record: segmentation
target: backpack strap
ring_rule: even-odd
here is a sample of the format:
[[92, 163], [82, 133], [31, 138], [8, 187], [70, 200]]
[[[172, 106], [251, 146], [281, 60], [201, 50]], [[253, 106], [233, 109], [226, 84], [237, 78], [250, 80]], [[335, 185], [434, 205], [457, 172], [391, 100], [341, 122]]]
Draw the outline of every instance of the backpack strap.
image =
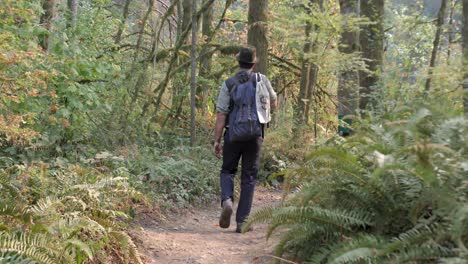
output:
[[[231, 112], [232, 111], [234, 106], [234, 102], [232, 98], [235, 91], [235, 90], [239, 84], [239, 82], [236, 77], [237, 76], [234, 76], [226, 80], [226, 86], [227, 86], [230, 97], [229, 108], [229, 112]], [[228, 114], [229, 116], [229, 113]]]

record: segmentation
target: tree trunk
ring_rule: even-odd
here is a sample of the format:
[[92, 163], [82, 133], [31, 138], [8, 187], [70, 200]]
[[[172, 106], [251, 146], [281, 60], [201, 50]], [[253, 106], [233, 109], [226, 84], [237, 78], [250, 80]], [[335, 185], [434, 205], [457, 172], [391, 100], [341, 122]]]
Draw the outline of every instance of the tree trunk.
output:
[[366, 64], [371, 73], [361, 71], [359, 80], [361, 88], [360, 93], [360, 101], [359, 106], [361, 110], [365, 110], [368, 108], [375, 108], [377, 105], [377, 100], [372, 94], [378, 81], [378, 73], [382, 66], [383, 60], [383, 51], [384, 31], [383, 27], [384, 9], [384, 0], [361, 0], [361, 15], [368, 18], [372, 24], [364, 25], [360, 34], [360, 41], [361, 51], [365, 60], [366, 58]]
[[192, 13], [192, 44], [191, 55], [192, 59], [191, 64], [191, 90], [190, 94], [191, 118], [190, 143], [193, 148], [195, 141], [195, 133], [196, 129], [195, 124], [195, 92], [197, 84], [196, 79], [196, 72], [197, 60], [196, 62], [197, 52], [196, 48], [197, 42], [197, 0], [193, 0]]
[[258, 62], [256, 66], [256, 71], [266, 75], [268, 70], [268, 41], [267, 37], [268, 29], [267, 20], [268, 4], [268, 0], [249, 0], [248, 23], [249, 27], [248, 34], [248, 44], [256, 48], [257, 52]]
[[465, 118], [468, 114], [468, 25], [467, 27], [468, 19], [468, 0], [463, 0], [463, 15], [464, 19], [463, 28], [463, 65], [464, 71], [463, 92], [463, 100]]
[[447, 55], [447, 65], [450, 65], [451, 51], [452, 51], [451, 46], [453, 42], [454, 33], [455, 29], [453, 24], [454, 20], [454, 15], [455, 7], [457, 0], [451, 0], [451, 5], [449, 17], [449, 31], [448, 36]]
[[45, 52], [49, 52], [50, 41], [50, 37], [52, 26], [52, 21], [55, 14], [55, 0], [42, 0], [42, 4], [43, 12], [42, 16], [40, 18], [40, 23], [47, 31], [47, 33], [41, 36], [39, 40], [42, 48]]
[[[202, 35], [204, 41], [208, 41], [208, 38], [212, 35], [213, 31], [212, 20], [213, 22], [213, 6], [210, 6], [203, 15], [202, 20]], [[207, 79], [211, 71], [212, 59], [212, 53], [208, 53], [210, 54], [205, 55], [200, 58], [200, 65], [199, 74], [203, 79]], [[197, 107], [204, 113], [206, 109], [207, 103], [206, 99], [208, 91], [208, 85], [204, 85], [201, 82], [197, 90]], [[205, 54], [208, 49], [206, 45], [202, 48], [201, 54]]]
[[[306, 37], [303, 50], [301, 72], [301, 77], [299, 95], [295, 113], [294, 113], [296, 125], [308, 125], [310, 105], [313, 98], [314, 89], [318, 78], [318, 69], [317, 65], [312, 62], [309, 57], [310, 53], [314, 51], [316, 47], [316, 43], [311, 40], [310, 36], [312, 31], [317, 29], [316, 25], [313, 25], [310, 21], [306, 21], [305, 32]], [[319, 3], [319, 0], [310, 0], [310, 5], [317, 4]], [[310, 14], [311, 10], [309, 8], [308, 13]]]
[[115, 37], [115, 43], [118, 45], [120, 43], [121, 39], [125, 26], [125, 24], [129, 14], [129, 7], [131, 0], [126, 0], [123, 9], [123, 14], [122, 19], [119, 26], [118, 31]]
[[[182, 1], [183, 11], [181, 28], [178, 30], [181, 32], [185, 31], [190, 24], [190, 23], [192, 19], [192, 8], [193, 10], [192, 1], [194, 0], [184, 0]], [[187, 44], [189, 44], [188, 40], [187, 39]]]
[[437, 27], [434, 40], [433, 43], [433, 48], [430, 61], [428, 79], [427, 77], [425, 88], [425, 92], [429, 92], [430, 90], [432, 78], [432, 72], [434, 67], [435, 67], [440, 43], [440, 39], [442, 30], [442, 25], [443, 27], [444, 23], [445, 12], [447, 4], [447, 0], [442, 0], [440, 9], [439, 10], [437, 20]]
[[[346, 69], [339, 74], [338, 92], [337, 94], [338, 100], [338, 104], [337, 111], [339, 120], [342, 120], [344, 116], [355, 115], [359, 105], [359, 72], [354, 70], [348, 70]], [[339, 47], [340, 52], [346, 54], [351, 54], [359, 51], [359, 31], [350, 31], [350, 25], [348, 20], [350, 16], [359, 17], [359, 0], [340, 0], [340, 10], [343, 21], [342, 22], [341, 44]], [[339, 125], [338, 130], [339, 134], [345, 136], [349, 135], [350, 131], [346, 128], [340, 125]], [[349, 122], [347, 119], [342, 121]]]
[[68, 7], [70, 14], [68, 26], [70, 28], [75, 29], [77, 20], [78, 9], [79, 1], [77, 0], [67, 0]]

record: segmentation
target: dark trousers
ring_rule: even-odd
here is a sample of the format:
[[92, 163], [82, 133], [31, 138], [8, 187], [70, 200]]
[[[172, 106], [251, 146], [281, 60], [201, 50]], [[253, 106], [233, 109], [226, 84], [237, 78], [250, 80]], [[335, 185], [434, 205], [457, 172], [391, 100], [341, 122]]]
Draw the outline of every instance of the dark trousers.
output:
[[222, 201], [231, 198], [234, 202], [234, 178], [237, 171], [239, 161], [242, 157], [241, 170], [241, 191], [236, 216], [236, 223], [243, 223], [250, 214], [255, 187], [257, 180], [260, 158], [261, 146], [263, 142], [263, 138], [261, 137], [250, 141], [242, 142], [230, 142], [226, 132], [224, 136], [223, 159], [223, 163], [220, 175], [221, 193], [221, 197]]

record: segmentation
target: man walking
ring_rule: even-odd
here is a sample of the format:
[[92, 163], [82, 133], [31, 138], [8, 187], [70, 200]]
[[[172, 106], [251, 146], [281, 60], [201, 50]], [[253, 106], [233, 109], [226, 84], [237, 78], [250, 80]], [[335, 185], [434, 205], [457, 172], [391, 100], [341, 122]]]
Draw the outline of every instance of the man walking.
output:
[[[240, 160], [242, 157], [241, 180], [241, 191], [236, 216], [237, 227], [236, 232], [240, 233], [244, 222], [250, 214], [255, 186], [257, 179], [260, 158], [261, 146], [263, 142], [264, 130], [264, 125], [270, 121], [270, 108], [275, 108], [277, 98], [269, 80], [264, 75], [252, 72], [257, 61], [255, 48], [245, 46], [236, 57], [239, 64], [239, 71], [234, 76], [223, 82], [217, 103], [217, 114], [216, 118], [214, 150], [216, 156], [220, 157], [222, 152], [223, 161], [220, 176], [222, 211], [219, 222], [221, 228], [229, 228], [233, 210], [234, 190], [234, 178]], [[224, 144], [221, 147], [221, 138], [225, 127]]]

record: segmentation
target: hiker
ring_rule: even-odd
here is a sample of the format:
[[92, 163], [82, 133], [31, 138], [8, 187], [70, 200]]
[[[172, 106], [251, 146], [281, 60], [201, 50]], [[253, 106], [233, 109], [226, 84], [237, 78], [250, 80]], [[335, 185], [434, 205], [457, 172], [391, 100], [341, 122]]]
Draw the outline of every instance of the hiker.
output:
[[[236, 57], [239, 64], [239, 71], [234, 76], [223, 82], [217, 102], [217, 110], [215, 130], [214, 153], [219, 158], [222, 152], [223, 163], [220, 174], [222, 212], [219, 221], [220, 228], [226, 228], [230, 226], [234, 196], [234, 179], [240, 158], [242, 158], [241, 179], [241, 192], [236, 215], [236, 232], [240, 233], [244, 222], [250, 214], [259, 167], [261, 147], [264, 135], [264, 126], [271, 120], [270, 108], [276, 108], [276, 94], [271, 85], [270, 81], [263, 74], [252, 72], [257, 61], [255, 47], [243, 47]], [[224, 146], [220, 145], [224, 127]]]

